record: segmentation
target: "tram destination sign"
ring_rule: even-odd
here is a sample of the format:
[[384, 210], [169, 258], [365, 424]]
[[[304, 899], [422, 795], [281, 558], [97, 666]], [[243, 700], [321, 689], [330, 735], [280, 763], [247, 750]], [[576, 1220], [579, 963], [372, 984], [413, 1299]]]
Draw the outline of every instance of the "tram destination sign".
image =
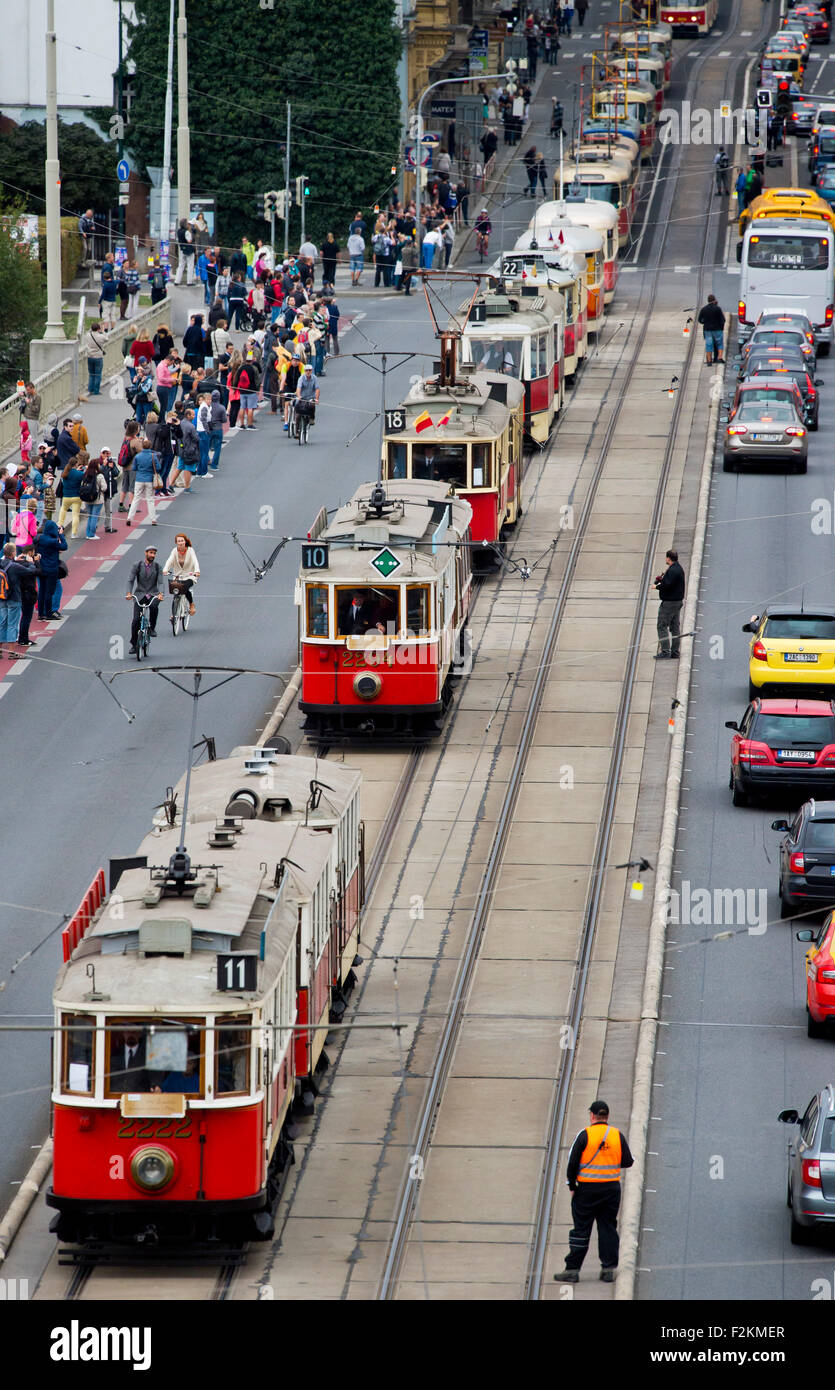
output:
[[380, 551], [371, 559], [370, 564], [382, 578], [387, 579], [401, 567], [401, 560], [387, 547]]

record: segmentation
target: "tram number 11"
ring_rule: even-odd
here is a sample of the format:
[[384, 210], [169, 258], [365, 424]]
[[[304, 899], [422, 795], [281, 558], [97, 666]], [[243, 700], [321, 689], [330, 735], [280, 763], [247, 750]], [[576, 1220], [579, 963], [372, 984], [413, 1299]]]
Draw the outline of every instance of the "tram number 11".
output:
[[233, 953], [225, 954], [219, 953], [217, 957], [217, 989], [222, 992], [231, 991], [254, 991], [257, 986], [257, 974], [258, 956], [254, 953]]

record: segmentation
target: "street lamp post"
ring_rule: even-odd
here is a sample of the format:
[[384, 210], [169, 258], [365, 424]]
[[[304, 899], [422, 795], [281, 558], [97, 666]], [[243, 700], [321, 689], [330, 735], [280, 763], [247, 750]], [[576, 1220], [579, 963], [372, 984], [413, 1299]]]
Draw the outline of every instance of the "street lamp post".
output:
[[66, 341], [62, 313], [60, 194], [60, 168], [58, 152], [57, 105], [57, 45], [55, 27], [55, 0], [47, 0], [46, 65], [46, 139], [45, 188], [47, 299], [47, 318], [43, 342], [62, 343]]
[[423, 236], [423, 230], [420, 216], [423, 186], [423, 171], [422, 160], [424, 131], [423, 110], [424, 99], [431, 91], [443, 86], [483, 80], [483, 74], [479, 73], [459, 78], [445, 78], [428, 85], [422, 91], [418, 100], [416, 125], [417, 137], [415, 158], [417, 189], [416, 210], [418, 261], [420, 267]]

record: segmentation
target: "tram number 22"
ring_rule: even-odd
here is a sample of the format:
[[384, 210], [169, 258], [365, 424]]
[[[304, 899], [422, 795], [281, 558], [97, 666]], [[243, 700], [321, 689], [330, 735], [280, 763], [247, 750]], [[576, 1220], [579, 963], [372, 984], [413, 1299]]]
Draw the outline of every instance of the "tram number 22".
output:
[[514, 259], [504, 259], [502, 262], [502, 276], [515, 277], [520, 273], [520, 264], [518, 260]]
[[393, 409], [385, 411], [385, 426], [387, 431], [391, 433], [404, 431], [406, 424], [406, 418], [404, 409]]
[[155, 1139], [190, 1138], [192, 1133], [192, 1125], [191, 1116], [178, 1121], [173, 1118], [161, 1121], [130, 1119], [121, 1119], [116, 1137], [131, 1139]]

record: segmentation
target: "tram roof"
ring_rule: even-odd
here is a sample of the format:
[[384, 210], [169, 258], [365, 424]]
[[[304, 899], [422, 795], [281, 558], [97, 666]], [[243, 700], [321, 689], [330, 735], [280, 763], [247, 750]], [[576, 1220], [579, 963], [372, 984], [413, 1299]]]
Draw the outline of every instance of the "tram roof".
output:
[[524, 401], [524, 387], [521, 382], [499, 373], [485, 371], [469, 372], [466, 364], [459, 364], [457, 383], [453, 386], [438, 386], [437, 379], [429, 378], [416, 382], [401, 405], [406, 417], [406, 428], [388, 437], [391, 441], [413, 441], [424, 438], [438, 442], [437, 430], [417, 431], [414, 423], [426, 410], [440, 417], [449, 409], [451, 417], [440, 438], [448, 440], [456, 434], [475, 441], [500, 435], [507, 423], [508, 412], [517, 408]]
[[[498, 294], [481, 295], [475, 304], [485, 304], [486, 318], [480, 321], [471, 318], [464, 329], [467, 336], [494, 336], [498, 339], [508, 336], [508, 330], [513, 336], [539, 331], [552, 325], [559, 312], [559, 306], [544, 294], [542, 286], [536, 286], [536, 295], [525, 296], [525, 287], [521, 286], [508, 295]], [[462, 304], [458, 313], [464, 313], [468, 305]]]
[[[188, 850], [199, 881], [210, 880], [209, 866], [217, 871], [217, 889], [202, 907], [192, 894], [162, 896], [153, 906], [145, 895], [155, 885], [148, 868], [126, 869], [96, 919], [58, 975], [53, 996], [58, 1007], [93, 1008], [98, 1001], [90, 1000], [91, 982], [86, 966], [94, 964], [96, 994], [104, 995], [107, 1012], [165, 1014], [204, 1010], [238, 1011], [242, 1004], [241, 995], [216, 990], [215, 954], [230, 951], [259, 951], [261, 936], [270, 917], [258, 979], [260, 988], [276, 977], [292, 945], [297, 928], [299, 903], [310, 899], [325, 870], [332, 849], [331, 838], [297, 824], [244, 823], [233, 847], [211, 847], [200, 831], [187, 837]], [[177, 829], [147, 836], [139, 849], [151, 865], [167, 865], [180, 840]], [[283, 860], [284, 872], [278, 889], [275, 885], [276, 871]]]
[[[320, 760], [315, 757], [276, 754], [274, 760], [266, 763], [262, 774], [248, 770], [244, 762], [255, 758], [256, 745], [244, 745], [233, 749], [229, 757], [204, 764], [192, 770], [189, 797], [187, 824], [217, 820], [224, 815], [227, 804], [242, 790], [252, 790], [262, 797], [268, 797], [280, 813], [268, 820], [269, 825], [302, 821], [316, 829], [328, 828], [336, 823], [361, 786], [362, 776], [359, 771], [335, 762]], [[317, 807], [308, 810], [313, 779], [322, 790]], [[173, 789], [181, 810], [185, 783], [185, 774]], [[269, 779], [269, 790], [264, 789], [265, 774]]]
[[[472, 509], [467, 501], [455, 495], [448, 483], [428, 480], [409, 479], [386, 481], [384, 514], [378, 517], [370, 497], [375, 484], [366, 483], [332, 516], [317, 538], [329, 544], [328, 570], [303, 571], [307, 578], [365, 588], [403, 581], [431, 580], [446, 568], [450, 558], [449, 541], [463, 537], [472, 520]], [[386, 581], [371, 565], [374, 554], [387, 547], [401, 559], [401, 565]], [[443, 440], [433, 432], [425, 441], [442, 448]]]

